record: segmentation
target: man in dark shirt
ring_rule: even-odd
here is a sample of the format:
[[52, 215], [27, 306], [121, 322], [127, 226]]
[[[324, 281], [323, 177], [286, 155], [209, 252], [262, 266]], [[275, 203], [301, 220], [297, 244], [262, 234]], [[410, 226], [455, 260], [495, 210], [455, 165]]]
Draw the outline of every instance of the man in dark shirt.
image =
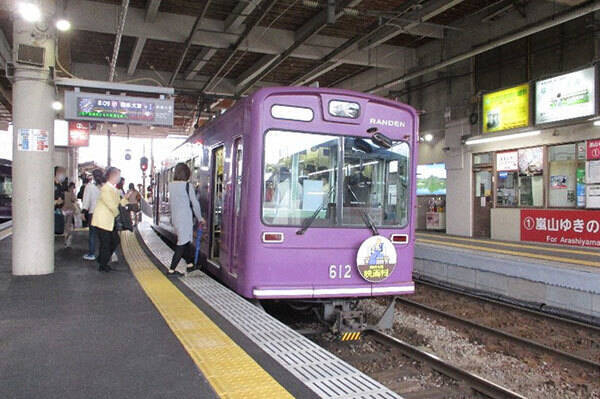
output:
[[66, 180], [66, 173], [65, 168], [57, 166], [56, 165], [54, 173], [54, 203], [55, 209], [63, 207], [64, 200], [64, 196]]

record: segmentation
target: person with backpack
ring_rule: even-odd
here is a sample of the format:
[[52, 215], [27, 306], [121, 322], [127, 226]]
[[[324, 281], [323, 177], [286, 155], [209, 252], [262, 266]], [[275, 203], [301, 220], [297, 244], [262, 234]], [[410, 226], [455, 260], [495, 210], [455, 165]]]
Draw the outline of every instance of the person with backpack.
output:
[[178, 163], [175, 168], [174, 177], [174, 181], [169, 184], [169, 203], [171, 214], [171, 222], [175, 230], [177, 237], [177, 243], [168, 272], [168, 276], [181, 276], [183, 274], [175, 270], [179, 262], [183, 257], [188, 264], [188, 272], [194, 270], [194, 253], [191, 243], [193, 239], [194, 223], [194, 216], [199, 224], [204, 224], [204, 220], [201, 215], [201, 209], [193, 188], [188, 181], [191, 174], [189, 167], [184, 163]]
[[108, 264], [112, 256], [121, 241], [116, 227], [115, 218], [120, 215], [119, 205], [125, 206], [127, 203], [127, 199], [121, 197], [120, 193], [116, 186], [121, 180], [119, 168], [113, 167], [109, 167], [106, 171], [104, 178], [105, 182], [100, 189], [100, 194], [93, 215], [91, 225], [95, 227], [100, 243], [100, 247], [98, 259], [99, 267], [99, 271], [106, 272], [113, 270]]

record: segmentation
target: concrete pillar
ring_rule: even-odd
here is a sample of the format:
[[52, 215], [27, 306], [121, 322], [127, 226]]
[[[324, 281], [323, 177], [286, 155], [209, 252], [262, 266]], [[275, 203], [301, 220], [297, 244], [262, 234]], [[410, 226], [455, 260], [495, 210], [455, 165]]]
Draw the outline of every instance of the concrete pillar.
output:
[[[19, 44], [45, 48], [43, 68], [15, 62], [15, 77], [12, 90], [13, 96], [13, 198], [12, 205], [13, 225], [12, 248], [12, 274], [17, 275], [39, 275], [52, 273], [54, 269], [54, 250], [53, 181], [54, 121], [55, 113], [51, 106], [56, 97], [49, 68], [55, 65], [55, 32], [53, 24], [49, 21], [35, 24], [27, 22], [17, 16], [14, 20], [13, 39], [13, 57], [15, 61]], [[55, 3], [51, 0], [41, 0], [42, 16], [54, 15]], [[47, 132], [47, 144], [43, 140], [36, 140], [34, 135], [25, 136], [25, 129], [39, 129]]]

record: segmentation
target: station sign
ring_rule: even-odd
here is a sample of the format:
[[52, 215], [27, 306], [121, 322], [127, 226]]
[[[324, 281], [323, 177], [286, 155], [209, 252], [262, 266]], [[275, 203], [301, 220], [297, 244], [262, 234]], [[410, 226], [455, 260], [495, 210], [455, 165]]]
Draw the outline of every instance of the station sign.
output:
[[529, 126], [530, 122], [529, 113], [529, 102], [530, 94], [529, 83], [521, 85], [483, 95], [483, 133], [488, 133], [524, 127]]
[[543, 80], [537, 81], [535, 84], [536, 95], [535, 100], [535, 124], [541, 124], [561, 121], [594, 115], [596, 112], [595, 100], [596, 94], [595, 67], [590, 67], [585, 69]]
[[79, 121], [109, 122], [144, 125], [172, 126], [174, 118], [174, 98], [165, 99], [125, 96], [109, 95], [71, 91], [65, 91], [65, 119]]
[[548, 210], [522, 209], [520, 215], [521, 229], [520, 227], [521, 241], [525, 241], [538, 242], [550, 244], [600, 248], [600, 211], [580, 210]]

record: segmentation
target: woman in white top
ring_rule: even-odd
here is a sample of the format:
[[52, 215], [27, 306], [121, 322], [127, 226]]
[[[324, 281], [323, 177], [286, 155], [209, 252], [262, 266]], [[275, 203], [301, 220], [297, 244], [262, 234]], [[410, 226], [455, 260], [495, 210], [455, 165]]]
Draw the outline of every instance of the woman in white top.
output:
[[193, 239], [194, 221], [193, 222], [194, 215], [200, 224], [204, 224], [204, 220], [201, 215], [201, 209], [193, 188], [188, 182], [191, 174], [189, 167], [183, 163], [178, 163], [175, 168], [174, 177], [174, 181], [169, 184], [169, 203], [171, 214], [171, 222], [177, 235], [177, 245], [174, 252], [170, 268], [168, 272], [169, 276], [181, 275], [183, 274], [175, 270], [182, 256], [188, 264], [188, 271], [193, 270], [194, 266], [193, 264], [194, 256], [191, 243]]
[[92, 261], [96, 259], [96, 228], [91, 225], [92, 218], [95, 207], [100, 194], [100, 188], [104, 182], [103, 172], [99, 169], [95, 169], [92, 173], [93, 178], [93, 182], [88, 183], [85, 188], [82, 201], [82, 208], [88, 212], [84, 212], [82, 217], [86, 219], [89, 223], [88, 253], [83, 256], [83, 259]]

